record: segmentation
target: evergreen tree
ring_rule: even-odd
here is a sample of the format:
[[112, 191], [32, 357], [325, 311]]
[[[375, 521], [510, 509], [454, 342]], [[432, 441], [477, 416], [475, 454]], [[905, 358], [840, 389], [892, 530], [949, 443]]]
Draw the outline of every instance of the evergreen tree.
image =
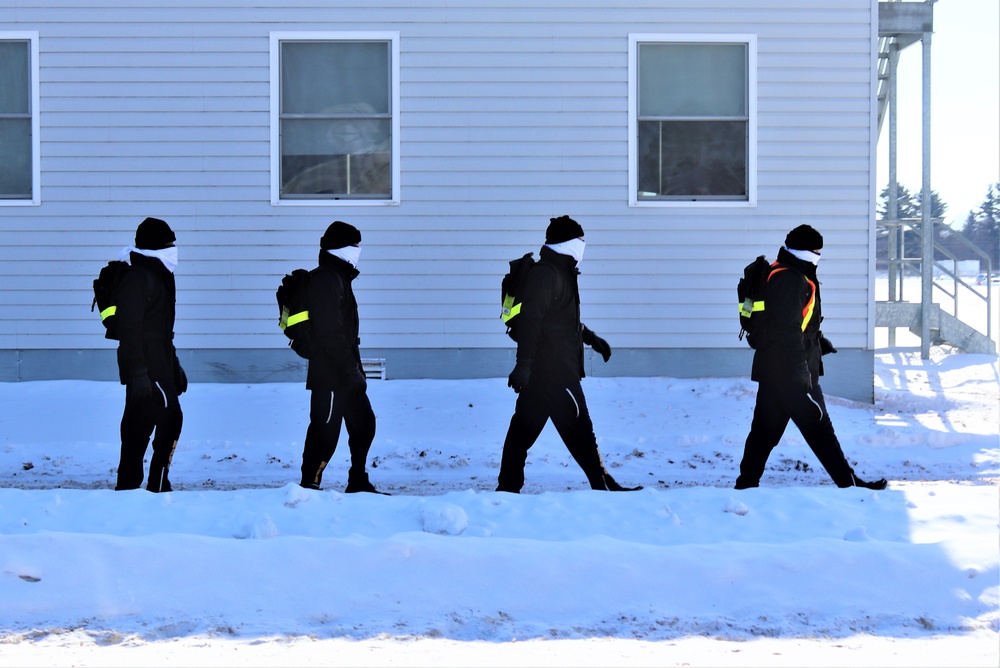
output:
[[995, 183], [990, 186], [978, 211], [970, 211], [962, 231], [965, 237], [990, 256], [994, 272], [1000, 267], [1000, 183]]
[[[897, 184], [897, 220], [909, 220], [920, 233], [919, 221], [922, 217], [922, 191], [912, 192], [902, 184]], [[903, 225], [903, 241], [905, 248], [904, 256], [908, 258], [920, 258], [923, 252], [920, 234], [912, 232], [910, 227]], [[891, 229], [885, 226], [878, 226], [876, 234], [876, 257], [878, 266], [886, 266], [880, 261], [888, 259], [888, 246]], [[948, 206], [936, 191], [931, 190], [931, 217], [937, 219], [943, 218]], [[889, 189], [887, 185], [881, 192], [877, 206], [877, 213], [880, 220], [889, 220]], [[944, 240], [942, 236], [947, 237], [947, 230], [942, 229], [943, 225], [934, 225], [935, 239], [941, 244]]]

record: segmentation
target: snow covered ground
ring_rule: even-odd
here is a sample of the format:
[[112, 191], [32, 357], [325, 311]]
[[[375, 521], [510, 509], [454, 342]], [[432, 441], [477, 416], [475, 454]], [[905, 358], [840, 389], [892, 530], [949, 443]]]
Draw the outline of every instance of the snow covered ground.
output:
[[756, 390], [748, 379], [592, 378], [583, 381], [606, 464], [621, 483], [646, 485], [635, 493], [592, 492], [550, 425], [530, 453], [523, 495], [494, 493], [501, 446], [515, 398], [503, 379], [371, 381], [369, 392], [380, 422], [369, 465], [372, 482], [392, 496], [342, 495], [349, 455], [343, 441], [318, 492], [296, 486], [307, 416], [307, 395], [301, 384], [194, 384], [182, 398], [186, 426], [172, 468], [173, 493], [113, 492], [123, 388], [112, 382], [59, 381], [0, 383], [0, 666], [239, 665], [910, 666], [997, 666], [1000, 661], [1000, 371], [996, 357], [959, 354], [936, 346], [926, 361], [910, 347], [877, 351], [875, 405], [829, 397], [829, 409], [845, 451], [860, 476], [890, 478], [888, 490], [835, 489], [793, 427], [775, 451], [760, 489], [732, 490]]

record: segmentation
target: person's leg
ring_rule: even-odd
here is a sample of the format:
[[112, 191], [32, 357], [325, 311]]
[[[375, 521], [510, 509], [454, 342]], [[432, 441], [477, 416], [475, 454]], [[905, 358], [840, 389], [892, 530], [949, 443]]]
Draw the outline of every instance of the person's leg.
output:
[[735, 489], [743, 489], [757, 487], [765, 469], [767, 461], [773, 449], [779, 442], [788, 424], [789, 416], [779, 399], [776, 388], [770, 383], [758, 383], [755, 407], [750, 431], [745, 442], [743, 457], [740, 463], [740, 473], [735, 484]]
[[125, 405], [120, 425], [121, 450], [115, 490], [128, 490], [140, 488], [144, 477], [144, 456], [155, 425], [155, 419], [153, 413], [153, 397], [136, 400], [126, 395]]
[[845, 457], [826, 408], [823, 392], [817, 382], [809, 392], [786, 392], [785, 404], [791, 419], [801, 433], [804, 439], [833, 481], [839, 487], [850, 487], [856, 484], [853, 470]]
[[172, 486], [169, 480], [169, 470], [181, 431], [183, 420], [183, 416], [177, 395], [171, 390], [163, 390], [158, 384], [154, 384], [153, 399], [165, 402], [157, 405], [156, 425], [152, 445], [153, 453], [151, 459], [147, 490], [153, 492], [165, 492], [172, 491]]
[[500, 469], [496, 491], [519, 493], [524, 483], [524, 470], [528, 451], [541, 433], [549, 417], [545, 405], [540, 396], [540, 387], [537, 383], [529, 386], [517, 395], [515, 410], [510, 422], [503, 446]]
[[325, 390], [311, 390], [310, 403], [310, 420], [303, 448], [301, 471], [302, 473], [301, 486], [316, 489], [320, 488], [324, 469], [335, 452], [339, 439], [344, 415], [336, 410], [344, 408], [335, 401], [334, 392]]
[[376, 418], [366, 392], [342, 393], [344, 405], [343, 412], [351, 459], [346, 492], [377, 492], [369, 480], [366, 469], [368, 456], [376, 431]]
[[580, 382], [563, 387], [552, 387], [544, 396], [553, 424], [571, 455], [584, 473], [593, 489], [607, 489], [606, 474], [601, 458], [592, 422]]

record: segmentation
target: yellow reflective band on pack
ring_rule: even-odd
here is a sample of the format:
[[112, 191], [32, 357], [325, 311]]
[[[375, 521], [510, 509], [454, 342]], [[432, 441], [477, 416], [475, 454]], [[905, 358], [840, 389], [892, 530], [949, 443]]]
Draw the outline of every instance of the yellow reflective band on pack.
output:
[[287, 318], [286, 326], [292, 326], [300, 323], [309, 319], [309, 313], [307, 309], [298, 313], [292, 314]]
[[100, 312], [100, 316], [102, 321], [111, 316], [116, 314], [117, 309], [116, 305], [112, 305], [105, 309]]
[[504, 322], [505, 323], [520, 313], [521, 303], [514, 304], [514, 296], [506, 295], [502, 304], [501, 317]]
[[751, 313], [765, 310], [765, 303], [763, 300], [757, 301], [751, 301], [749, 298], [743, 301], [739, 306], [740, 315], [744, 317], [751, 317]]

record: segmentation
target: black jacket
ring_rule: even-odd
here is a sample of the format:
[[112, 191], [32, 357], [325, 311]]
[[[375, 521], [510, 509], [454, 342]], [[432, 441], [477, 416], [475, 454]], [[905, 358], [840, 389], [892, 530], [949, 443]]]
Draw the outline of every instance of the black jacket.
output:
[[364, 377], [361, 364], [358, 307], [351, 283], [359, 274], [358, 269], [325, 251], [320, 251], [318, 268], [312, 270], [307, 291], [307, 303], [312, 332], [318, 347], [316, 355], [308, 362], [307, 389], [332, 391], [346, 386]]
[[176, 293], [174, 276], [159, 259], [133, 252], [129, 255], [131, 268], [124, 276], [118, 290], [117, 309], [119, 340], [117, 355], [121, 383], [125, 384], [134, 376], [146, 373], [151, 381], [160, 383], [161, 387], [174, 388], [174, 372], [176, 360], [176, 352], [173, 343]]
[[525, 279], [518, 329], [517, 362], [531, 364], [531, 380], [559, 384], [577, 382], [584, 377], [584, 332], [590, 333], [581, 323], [577, 263], [572, 257], [557, 253], [543, 246], [540, 251], [540, 259]]
[[[820, 288], [815, 265], [798, 259], [783, 247], [778, 251], [777, 263], [787, 269], [772, 274], [765, 289], [764, 340], [755, 351], [750, 379], [759, 382], [786, 382], [803, 376], [807, 371], [813, 385], [823, 373], [820, 340], [821, 336], [820, 325], [822, 318]], [[813, 302], [812, 315], [805, 330], [802, 329], [803, 313], [811, 298]]]

